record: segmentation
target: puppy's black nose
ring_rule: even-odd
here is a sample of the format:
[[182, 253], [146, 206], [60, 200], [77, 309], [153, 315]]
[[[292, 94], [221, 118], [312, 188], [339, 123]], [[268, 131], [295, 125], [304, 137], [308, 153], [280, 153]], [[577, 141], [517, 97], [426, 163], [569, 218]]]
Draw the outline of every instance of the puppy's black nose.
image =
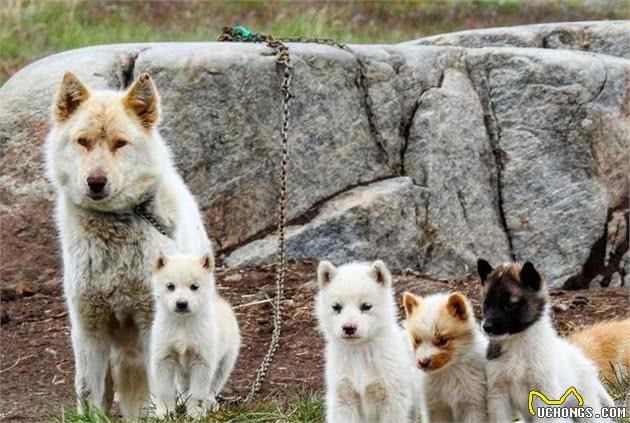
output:
[[87, 183], [91, 193], [94, 194], [102, 194], [104, 190], [107, 183], [107, 177], [103, 175], [96, 175], [94, 176], [89, 176], [87, 179]]
[[353, 335], [355, 334], [357, 329], [356, 325], [343, 325], [342, 328], [345, 334], [349, 336]]
[[423, 369], [427, 369], [431, 364], [431, 358], [425, 358], [421, 359], [418, 359], [417, 363], [419, 367]]
[[486, 319], [483, 323], [483, 329], [486, 333], [491, 334], [494, 332], [495, 328], [494, 324], [491, 322], [487, 320]]
[[177, 301], [176, 304], [177, 311], [186, 311], [188, 308], [188, 302], [186, 301]]

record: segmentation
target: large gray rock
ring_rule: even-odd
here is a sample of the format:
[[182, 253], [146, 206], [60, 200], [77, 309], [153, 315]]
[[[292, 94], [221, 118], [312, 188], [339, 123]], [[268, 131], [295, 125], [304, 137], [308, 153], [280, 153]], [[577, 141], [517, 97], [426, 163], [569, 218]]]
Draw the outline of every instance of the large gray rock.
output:
[[432, 36], [404, 43], [406, 45], [458, 46], [468, 48], [499, 47], [530, 47], [548, 49], [560, 49], [581, 50], [610, 55], [630, 59], [630, 21], [618, 21], [570, 22], [472, 30]]
[[[341, 263], [350, 260], [370, 261], [381, 258], [394, 268], [417, 267], [421, 258], [420, 247], [423, 241], [422, 234], [418, 227], [418, 222], [423, 220], [422, 211], [418, 206], [424, 189], [413, 184], [410, 177], [398, 177], [361, 186], [334, 197], [323, 205], [309, 223], [302, 225], [289, 227], [287, 249], [289, 256], [304, 256], [318, 258], [324, 257], [337, 263]], [[278, 237], [271, 235], [262, 239], [254, 241], [237, 250], [227, 258], [227, 265], [245, 266], [274, 260]]]
[[[289, 254], [295, 257], [326, 257], [338, 261], [383, 257], [397, 270], [410, 267], [445, 276], [471, 271], [479, 255], [495, 262], [512, 259], [537, 262], [552, 285], [586, 286], [596, 276], [610, 277], [626, 264], [621, 222], [628, 214], [630, 60], [573, 51], [524, 48], [474, 48], [403, 45], [353, 46], [354, 53], [332, 47], [308, 44], [290, 44], [294, 71], [291, 112], [289, 190]], [[58, 272], [55, 237], [50, 208], [52, 197], [43, 175], [41, 151], [52, 93], [63, 72], [69, 69], [94, 87], [124, 88], [141, 71], [153, 75], [163, 102], [162, 133], [172, 148], [176, 162], [207, 216], [208, 229], [229, 264], [257, 264], [273, 258], [278, 175], [281, 115], [280, 72], [268, 47], [253, 44], [191, 43], [105, 46], [72, 51], [41, 60], [20, 71], [0, 89], [1, 238], [3, 247], [2, 284], [37, 283]], [[610, 33], [629, 32], [624, 24], [610, 23]]]

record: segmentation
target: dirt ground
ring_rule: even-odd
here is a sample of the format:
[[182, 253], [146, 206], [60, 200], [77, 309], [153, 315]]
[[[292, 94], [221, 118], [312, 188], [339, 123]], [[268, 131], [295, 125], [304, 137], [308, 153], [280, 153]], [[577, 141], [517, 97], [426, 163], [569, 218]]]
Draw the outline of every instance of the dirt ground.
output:
[[[59, 282], [55, 280], [42, 286], [37, 292], [19, 289], [2, 291], [2, 323], [0, 331], [0, 419], [4, 421], [35, 422], [49, 421], [53, 416], [60, 417], [62, 406], [72, 404], [73, 362], [69, 336], [69, 325]], [[285, 399], [299, 391], [321, 389], [322, 375], [322, 342], [313, 319], [313, 298], [317, 287], [313, 262], [290, 263], [283, 310], [284, 322], [282, 341], [269, 375], [260, 393], [260, 398]], [[243, 336], [243, 348], [233, 376], [226, 389], [225, 395], [246, 394], [252, 380], [255, 370], [266, 351], [272, 328], [270, 317], [271, 306], [266, 295], [273, 295], [274, 272], [272, 267], [252, 269], [218, 269], [218, 283], [220, 291], [236, 308]], [[627, 316], [629, 308], [629, 292], [627, 288], [601, 288], [584, 291], [552, 291], [555, 318], [560, 332], [566, 334], [578, 327], [600, 321]], [[450, 290], [461, 290], [471, 298], [478, 314], [479, 283], [471, 276], [450, 280], [439, 280], [414, 272], [395, 275], [395, 286], [398, 296], [405, 290], [426, 294]]]

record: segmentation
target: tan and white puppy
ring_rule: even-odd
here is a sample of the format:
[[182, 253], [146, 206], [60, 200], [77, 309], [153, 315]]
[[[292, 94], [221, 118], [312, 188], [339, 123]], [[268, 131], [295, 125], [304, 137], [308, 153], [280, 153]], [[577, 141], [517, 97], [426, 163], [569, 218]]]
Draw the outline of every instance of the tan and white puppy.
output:
[[406, 329], [418, 368], [425, 372], [425, 394], [431, 422], [487, 422], [487, 390], [485, 369], [487, 340], [476, 323], [471, 305], [463, 295], [457, 292], [449, 294], [438, 294], [422, 297], [405, 291], [403, 298], [403, 304], [406, 316]]
[[189, 416], [200, 417], [216, 405], [216, 396], [221, 392], [233, 369], [240, 347], [240, 333], [235, 315], [229, 304], [216, 293], [214, 274], [214, 259], [211, 255], [199, 256], [178, 255], [168, 257], [160, 256], [155, 260], [153, 281], [156, 309], [151, 333], [150, 364], [150, 383], [151, 393], [155, 396], [156, 414], [162, 416], [173, 413], [178, 399], [184, 402]]
[[396, 309], [393, 298], [391, 273], [381, 260], [370, 263], [349, 263], [337, 268], [327, 261], [321, 261], [318, 268], [319, 294], [317, 298], [316, 312], [320, 327], [326, 341], [326, 393], [327, 423], [402, 423], [416, 421], [419, 411], [413, 400], [420, 398], [418, 381], [414, 377], [412, 358], [402, 330], [397, 324]]

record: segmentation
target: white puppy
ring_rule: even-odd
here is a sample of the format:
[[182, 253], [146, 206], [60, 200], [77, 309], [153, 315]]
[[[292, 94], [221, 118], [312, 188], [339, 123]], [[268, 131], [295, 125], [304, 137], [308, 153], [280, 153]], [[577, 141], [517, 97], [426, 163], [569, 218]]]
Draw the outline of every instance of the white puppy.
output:
[[185, 403], [188, 415], [196, 417], [203, 415], [216, 404], [216, 396], [220, 393], [236, 362], [240, 345], [240, 336], [237, 320], [229, 304], [216, 293], [214, 275], [214, 259], [211, 254], [203, 257], [182, 255], [165, 257], [160, 255], [155, 261], [153, 283], [156, 308], [151, 334], [150, 363], [150, 389], [156, 400], [156, 412], [159, 417], [175, 411], [176, 402], [179, 397]]
[[318, 268], [319, 294], [317, 299], [316, 312], [326, 344], [327, 423], [406, 423], [417, 419], [419, 407], [412, 404], [421, 402], [414, 376], [415, 372], [410, 351], [403, 332], [397, 324], [396, 311], [393, 298], [391, 274], [381, 260], [370, 264], [352, 263], [335, 268], [329, 261], [322, 261]]
[[[484, 314], [483, 329], [490, 337], [487, 368], [489, 413], [491, 421], [501, 423], [512, 421], [513, 410], [519, 412], [522, 418], [528, 422], [535, 421], [567, 422], [572, 420], [601, 422], [610, 420], [595, 417], [603, 405], [612, 406], [613, 402], [598, 379], [598, 373], [593, 363], [575, 346], [557, 335], [552, 325], [547, 288], [538, 272], [529, 261], [524, 264], [508, 263], [500, 265], [494, 270], [486, 260], [478, 260], [478, 271], [483, 287], [483, 310]], [[550, 400], [560, 400], [570, 388], [575, 388], [583, 400], [583, 407], [578, 407], [578, 399], [573, 395], [569, 395], [562, 404], [549, 412], [559, 415], [546, 415], [540, 407], [552, 408], [530, 392], [536, 391]], [[585, 411], [590, 410], [593, 415], [577, 416], [564, 413]], [[532, 408], [529, 403], [532, 394]]]

